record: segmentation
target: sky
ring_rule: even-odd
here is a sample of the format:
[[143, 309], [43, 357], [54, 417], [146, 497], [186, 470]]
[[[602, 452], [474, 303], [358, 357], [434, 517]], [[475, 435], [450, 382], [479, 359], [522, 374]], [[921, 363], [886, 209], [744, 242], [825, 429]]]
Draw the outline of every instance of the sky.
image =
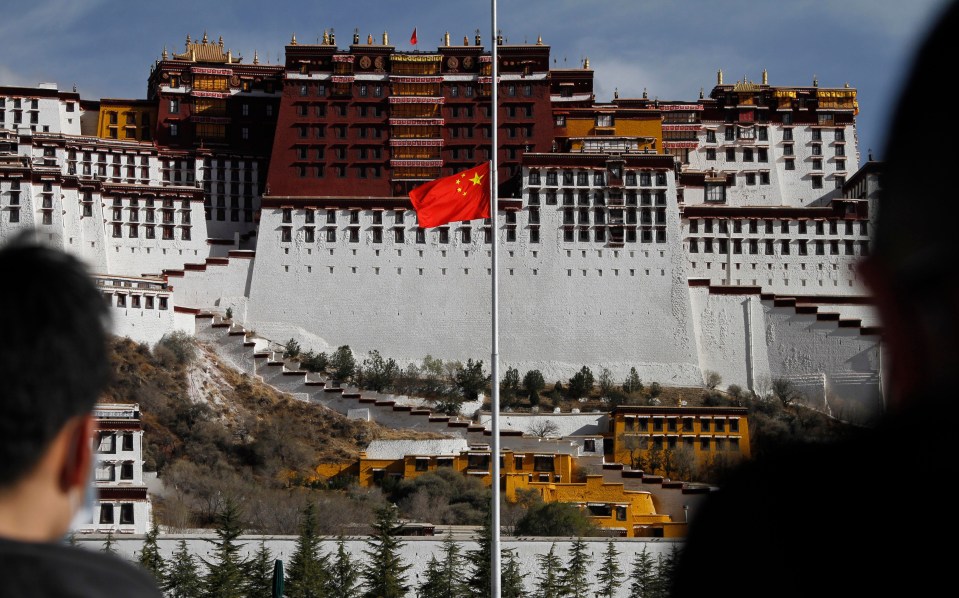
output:
[[[726, 83], [744, 79], [759, 82], [765, 67], [771, 85], [810, 85], [816, 76], [821, 87], [853, 86], [859, 93], [858, 137], [863, 162], [870, 152], [881, 160], [887, 124], [918, 43], [949, 0], [612, 0], [497, 0], [497, 24], [507, 43], [534, 43], [540, 35], [548, 46], [556, 68], [575, 68], [587, 57], [594, 72], [596, 101], [639, 96], [646, 90], [651, 99], [694, 100], [702, 87], [707, 94], [715, 84], [717, 70], [722, 69]], [[295, 33], [298, 43], [317, 43], [325, 30], [334, 29], [338, 46], [346, 49], [356, 28], [364, 44], [369, 33], [378, 41], [385, 30], [398, 50], [411, 50], [410, 35], [416, 27], [419, 51], [436, 48], [448, 30], [454, 44], [478, 30], [487, 49], [492, 28], [490, 0], [269, 0], [164, 0], [160, 3], [137, 0], [35, 0], [9, 2], [0, 21], [0, 85], [32, 85], [52, 81], [65, 91], [76, 86], [82, 98], [145, 98], [150, 67], [165, 49], [182, 53], [186, 36], [224, 40], [224, 46], [250, 63], [256, 50], [262, 63], [282, 62], [284, 47]]]

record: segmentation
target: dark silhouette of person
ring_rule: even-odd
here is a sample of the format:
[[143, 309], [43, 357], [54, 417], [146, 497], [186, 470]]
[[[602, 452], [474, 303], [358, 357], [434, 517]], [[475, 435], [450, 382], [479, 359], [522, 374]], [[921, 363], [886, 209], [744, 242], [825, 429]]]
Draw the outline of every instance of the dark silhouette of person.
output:
[[956, 162], [948, 100], [949, 63], [959, 55], [959, 3], [951, 2], [940, 14], [919, 49], [901, 91], [887, 137], [872, 250], [859, 269], [874, 297], [890, 369], [884, 395], [886, 407], [879, 424], [832, 443], [799, 445], [744, 464], [721, 482], [693, 519], [675, 567], [670, 595], [674, 598], [700, 598], [711, 595], [747, 597], [840, 596], [924, 596], [948, 592], [952, 581], [948, 546], [956, 529], [951, 487], [957, 472], [952, 435], [956, 424], [959, 369], [959, 220], [950, 206], [957, 194], [951, 175]]
[[107, 350], [109, 315], [105, 301], [79, 260], [59, 250], [30, 241], [27, 233], [7, 242], [0, 250], [0, 398], [0, 595], [15, 597], [157, 597], [162, 596], [151, 576], [142, 569], [115, 556], [69, 545], [62, 541], [77, 511], [90, 496], [90, 469], [92, 461], [93, 408], [111, 373]]

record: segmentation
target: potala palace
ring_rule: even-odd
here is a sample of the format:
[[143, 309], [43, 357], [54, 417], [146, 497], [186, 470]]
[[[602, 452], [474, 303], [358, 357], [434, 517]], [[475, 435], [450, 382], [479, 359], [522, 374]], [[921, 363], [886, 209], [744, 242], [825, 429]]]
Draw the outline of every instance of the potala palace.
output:
[[151, 343], [175, 328], [195, 332], [197, 313], [232, 311], [234, 321], [266, 340], [297, 339], [306, 350], [326, 351], [345, 344], [361, 355], [374, 348], [402, 365], [430, 355], [444, 359], [489, 359], [491, 242], [500, 244], [500, 362], [523, 371], [540, 368], [548, 380], [565, 379], [582, 366], [607, 367], [620, 380], [634, 366], [644, 380], [669, 385], [700, 385], [711, 370], [727, 383], [754, 389], [786, 377], [813, 397], [873, 397], [881, 387], [881, 331], [856, 269], [857, 260], [868, 252], [881, 164], [860, 158], [856, 132], [857, 95], [850, 86], [770, 85], [768, 75], [728, 82], [720, 70], [713, 88], [693, 99], [615, 98], [597, 101], [588, 59], [575, 68], [550, 68], [550, 45], [498, 43], [499, 211], [495, 218], [421, 230], [406, 193], [421, 183], [464, 170], [491, 158], [491, 54], [479, 36], [426, 51], [400, 52], [388, 40], [358, 37], [344, 50], [330, 34], [317, 44], [287, 43], [283, 65], [242, 59], [205, 35], [170, 53], [165, 49], [148, 74], [147, 99], [88, 99], [50, 83], [28, 88], [0, 86], [0, 238], [26, 230], [87, 260], [114, 311], [116, 333]]

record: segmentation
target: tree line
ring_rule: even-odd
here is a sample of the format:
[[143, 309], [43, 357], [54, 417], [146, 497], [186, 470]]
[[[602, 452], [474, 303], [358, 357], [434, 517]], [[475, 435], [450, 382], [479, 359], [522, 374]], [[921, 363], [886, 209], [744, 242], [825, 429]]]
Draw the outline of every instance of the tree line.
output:
[[[449, 535], [444, 538], [439, 555], [432, 555], [422, 579], [410, 580], [408, 573], [411, 565], [405, 562], [397, 509], [390, 504], [379, 509], [361, 559], [356, 559], [346, 550], [344, 537], [338, 537], [334, 551], [322, 553], [316, 506], [311, 503], [304, 510], [295, 548], [288, 563], [282, 563], [282, 595], [291, 598], [398, 598], [413, 595], [423, 598], [486, 598], [491, 592], [492, 533], [488, 517], [476, 538], [477, 549], [466, 550]], [[529, 585], [514, 550], [502, 550], [500, 584], [502, 598], [578, 598], [591, 595], [607, 598], [623, 595], [638, 598], [667, 598], [678, 547], [654, 556], [643, 547], [624, 572], [616, 543], [610, 541], [595, 564], [582, 537], [577, 537], [563, 560], [554, 542], [546, 554], [536, 555], [537, 572]], [[137, 556], [137, 562], [152, 575], [168, 598], [235, 598], [272, 597], [277, 589], [275, 571], [278, 562], [263, 542], [249, 558], [242, 558], [240, 509], [229, 502], [220, 513], [209, 559], [192, 555], [185, 540], [180, 540], [172, 555], [164, 560], [158, 545], [159, 530], [154, 524]], [[107, 552], [116, 552], [110, 536], [102, 549]], [[595, 580], [590, 580], [589, 572], [595, 568]]]

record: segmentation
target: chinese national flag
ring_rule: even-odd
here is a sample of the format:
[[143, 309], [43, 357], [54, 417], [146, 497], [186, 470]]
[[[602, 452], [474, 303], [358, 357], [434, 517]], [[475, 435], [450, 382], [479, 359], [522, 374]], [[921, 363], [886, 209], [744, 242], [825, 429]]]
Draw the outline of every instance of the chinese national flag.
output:
[[419, 226], [423, 228], [430, 228], [449, 223], [490, 217], [490, 186], [489, 182], [490, 166], [488, 162], [454, 175], [437, 179], [414, 188], [408, 193], [417, 214]]
[[411, 46], [412, 45], [416, 45], [417, 43], [417, 32], [415, 26], [410, 39]]

